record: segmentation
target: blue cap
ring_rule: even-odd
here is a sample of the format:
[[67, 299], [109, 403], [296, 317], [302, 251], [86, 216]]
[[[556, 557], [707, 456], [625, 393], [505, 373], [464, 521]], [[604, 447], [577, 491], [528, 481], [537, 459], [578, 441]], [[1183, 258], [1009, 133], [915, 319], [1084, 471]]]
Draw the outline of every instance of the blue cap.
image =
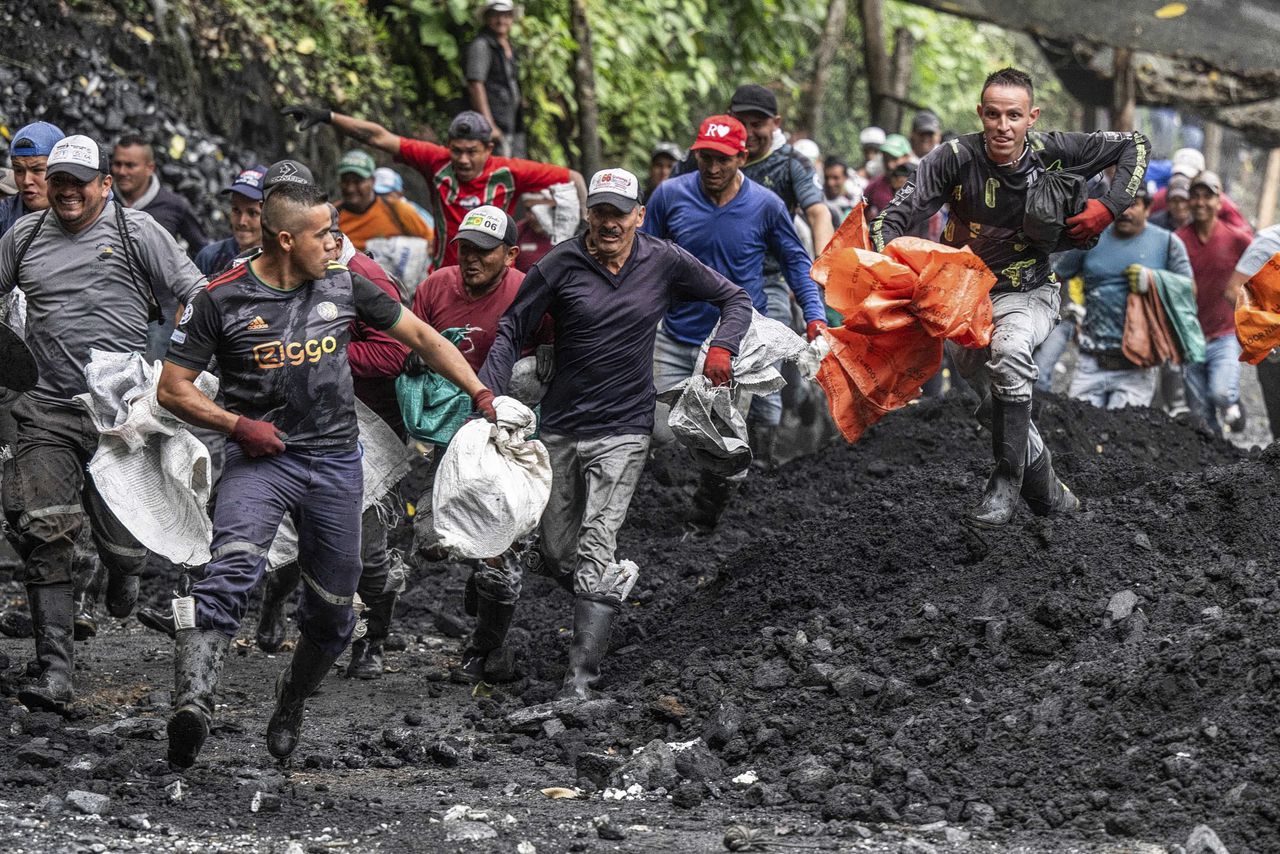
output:
[[402, 177], [393, 169], [386, 167], [380, 167], [374, 171], [374, 192], [380, 195], [392, 192], [403, 192], [404, 185]]
[[261, 201], [264, 195], [263, 190], [263, 183], [268, 170], [265, 166], [258, 165], [241, 171], [233, 182], [222, 190], [221, 194], [237, 193], [255, 201]]
[[10, 156], [49, 156], [55, 144], [66, 136], [60, 128], [48, 122], [34, 122], [23, 127], [15, 134], [9, 150]]

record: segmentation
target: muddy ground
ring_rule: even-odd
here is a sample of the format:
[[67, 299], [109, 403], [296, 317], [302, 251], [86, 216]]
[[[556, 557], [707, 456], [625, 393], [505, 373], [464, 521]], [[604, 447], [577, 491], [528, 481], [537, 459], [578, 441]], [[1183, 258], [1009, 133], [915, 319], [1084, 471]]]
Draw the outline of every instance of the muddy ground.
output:
[[[310, 728], [290, 767], [278, 768], [263, 746], [272, 680], [285, 661], [242, 644], [228, 660], [216, 729], [197, 767], [178, 776], [163, 761], [172, 644], [131, 621], [103, 619], [99, 637], [77, 646], [81, 700], [73, 720], [28, 713], [13, 700], [31, 642], [0, 639], [8, 663], [0, 689], [0, 841], [10, 851], [716, 851], [730, 825], [745, 825], [766, 839], [827, 851], [1178, 851], [1197, 824], [1211, 825], [1231, 852], [1280, 851], [1274, 791], [1280, 749], [1274, 730], [1280, 667], [1273, 502], [1280, 451], [1244, 451], [1148, 409], [1109, 414], [1051, 397], [1037, 413], [1062, 475], [1087, 502], [1077, 518], [1045, 521], [1023, 514], [1007, 532], [975, 537], [955, 519], [980, 490], [988, 452], [961, 398], [911, 406], [885, 420], [855, 447], [841, 446], [748, 481], [719, 533], [705, 539], [680, 535], [692, 483], [678, 457], [650, 473], [636, 497], [619, 552], [642, 565], [642, 578], [614, 633], [604, 701], [577, 707], [548, 706], [562, 676], [572, 604], [553, 583], [531, 577], [511, 636], [516, 678], [479, 697], [446, 680], [464, 631], [461, 565], [422, 564], [397, 613], [404, 649], [390, 654], [384, 679], [364, 684], [333, 675], [309, 707]], [[576, 788], [581, 797], [555, 801], [540, 793], [546, 787]], [[172, 580], [156, 576], [146, 588], [157, 599]]]

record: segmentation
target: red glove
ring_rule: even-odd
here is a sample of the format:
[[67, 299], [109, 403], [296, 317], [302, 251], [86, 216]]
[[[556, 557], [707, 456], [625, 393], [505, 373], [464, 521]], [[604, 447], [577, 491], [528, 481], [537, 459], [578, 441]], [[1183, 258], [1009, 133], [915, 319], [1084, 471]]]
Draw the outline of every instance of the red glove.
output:
[[817, 338], [822, 332], [828, 328], [828, 324], [822, 320], [815, 320], [808, 323], [806, 329], [807, 340], [811, 342]]
[[494, 402], [495, 396], [492, 391], [487, 388], [483, 388], [474, 394], [472, 398], [474, 407], [476, 411], [480, 412], [483, 417], [490, 422], [496, 422], [496, 411], [494, 407]]
[[703, 374], [710, 380], [713, 386], [721, 386], [726, 385], [733, 379], [732, 355], [728, 350], [722, 347], [714, 346], [709, 348], [704, 364]]
[[282, 439], [286, 436], [271, 423], [249, 419], [243, 416], [239, 416], [229, 436], [238, 443], [246, 454], [252, 458], [276, 455], [286, 450]]
[[1076, 242], [1083, 242], [1097, 236], [1114, 220], [1114, 216], [1108, 208], [1100, 201], [1096, 199], [1090, 199], [1082, 212], [1074, 216], [1067, 218], [1066, 223], [1069, 227], [1068, 236]]

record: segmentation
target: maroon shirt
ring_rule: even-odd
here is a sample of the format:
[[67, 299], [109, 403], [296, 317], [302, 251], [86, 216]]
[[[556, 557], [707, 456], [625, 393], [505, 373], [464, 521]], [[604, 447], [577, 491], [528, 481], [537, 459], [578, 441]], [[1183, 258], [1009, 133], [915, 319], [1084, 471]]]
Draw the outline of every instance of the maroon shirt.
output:
[[1228, 226], [1220, 220], [1216, 220], [1209, 241], [1201, 241], [1192, 222], [1174, 232], [1185, 245], [1194, 276], [1199, 320], [1206, 339], [1211, 340], [1234, 334], [1234, 307], [1224, 298], [1225, 290], [1237, 263], [1252, 241], [1252, 236], [1248, 233]]
[[[357, 320], [353, 325], [347, 352], [356, 397], [386, 421], [402, 438], [405, 434], [395, 389], [395, 382], [410, 349], [385, 333]], [[384, 270], [372, 259], [358, 251], [347, 265], [350, 271], [371, 281], [394, 300], [399, 301], [398, 291]]]

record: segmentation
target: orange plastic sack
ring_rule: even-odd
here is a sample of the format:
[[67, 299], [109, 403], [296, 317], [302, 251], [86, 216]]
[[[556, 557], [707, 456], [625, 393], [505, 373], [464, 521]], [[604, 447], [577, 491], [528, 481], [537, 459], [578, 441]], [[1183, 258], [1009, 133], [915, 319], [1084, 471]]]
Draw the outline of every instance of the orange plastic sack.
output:
[[1235, 310], [1236, 333], [1242, 348], [1241, 360], [1255, 365], [1265, 359], [1272, 349], [1280, 345], [1280, 253], [1276, 254], [1241, 288]]
[[848, 225], [861, 211], [856, 207], [813, 267], [813, 278], [825, 285], [827, 303], [845, 316], [844, 326], [826, 331], [832, 349], [821, 365], [816, 378], [827, 393], [830, 411], [846, 440], [855, 442], [868, 427], [919, 395], [922, 385], [940, 369], [945, 338], [971, 348], [988, 346], [993, 329], [990, 290], [997, 279], [968, 248], [956, 249], [911, 236], [893, 240], [882, 255], [866, 248], [866, 223]]

